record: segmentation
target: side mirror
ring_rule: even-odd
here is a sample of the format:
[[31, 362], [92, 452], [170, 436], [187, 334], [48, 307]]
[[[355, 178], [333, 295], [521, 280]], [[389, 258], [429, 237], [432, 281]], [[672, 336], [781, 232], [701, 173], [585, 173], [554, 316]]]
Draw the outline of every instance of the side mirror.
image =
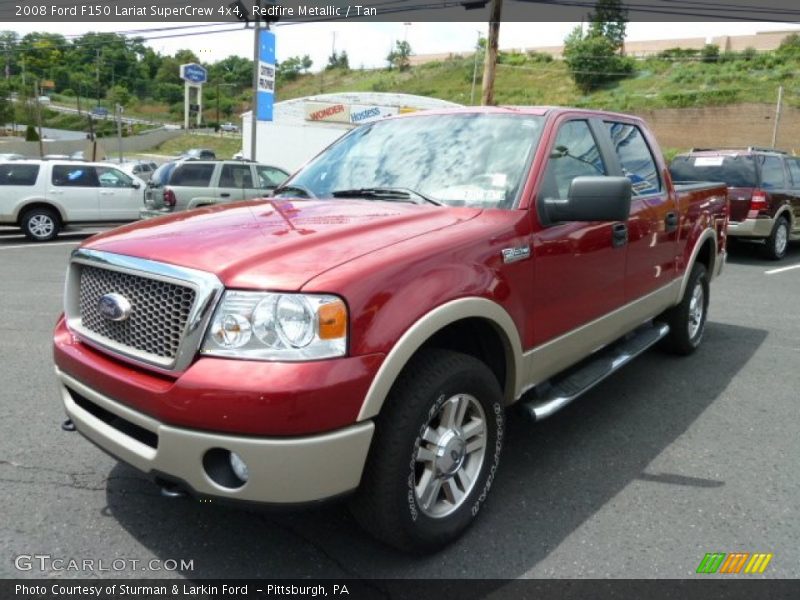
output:
[[574, 178], [571, 183], [567, 199], [558, 199], [546, 198], [541, 201], [544, 214], [548, 222], [579, 221], [625, 221], [629, 218], [632, 191], [630, 178], [623, 176], [618, 177], [606, 176], [582, 176]]
[[135, 189], [139, 189], [141, 187], [139, 182], [135, 181], [133, 183], [132, 181], [131, 187]]

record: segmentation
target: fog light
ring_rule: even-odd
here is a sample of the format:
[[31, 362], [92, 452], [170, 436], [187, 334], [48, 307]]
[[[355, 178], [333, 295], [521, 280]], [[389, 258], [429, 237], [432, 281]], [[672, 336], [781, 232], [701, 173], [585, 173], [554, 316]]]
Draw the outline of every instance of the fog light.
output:
[[249, 473], [248, 468], [246, 464], [240, 456], [234, 452], [230, 452], [230, 464], [232, 469], [237, 477], [243, 482], [247, 482], [249, 477]]

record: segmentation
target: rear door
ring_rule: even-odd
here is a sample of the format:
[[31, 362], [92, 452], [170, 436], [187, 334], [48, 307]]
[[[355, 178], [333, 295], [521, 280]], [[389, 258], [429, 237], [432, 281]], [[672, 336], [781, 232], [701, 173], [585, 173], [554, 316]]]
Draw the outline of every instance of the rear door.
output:
[[235, 202], [257, 197], [259, 192], [254, 187], [252, 167], [250, 163], [224, 163], [220, 172], [219, 183], [218, 182], [217, 197], [219, 202]]
[[[534, 331], [534, 345], [539, 345], [621, 307], [624, 303], [625, 265], [628, 245], [615, 240], [615, 229], [625, 229], [625, 223], [604, 222], [558, 222], [545, 227], [534, 236], [535, 280], [531, 313], [536, 315]], [[566, 198], [573, 179], [580, 176], [612, 175], [614, 169], [604, 158], [598, 138], [605, 135], [600, 121], [594, 121], [594, 126], [585, 118], [568, 118], [558, 123], [556, 135], [548, 151], [548, 158], [537, 200], [540, 204], [544, 198]]]
[[[791, 204], [792, 195], [792, 191], [788, 182], [784, 166], [785, 157], [767, 154], [756, 156], [760, 172], [761, 187], [767, 194], [767, 199], [768, 207], [766, 211], [770, 217], [775, 217], [782, 206]], [[757, 214], [747, 215], [753, 219], [758, 216]]]
[[100, 218], [105, 221], [129, 221], [138, 219], [143, 203], [143, 190], [140, 186], [134, 187], [134, 180], [124, 172], [113, 167], [100, 166], [96, 168], [98, 174], [99, 188], [99, 200]]
[[664, 174], [660, 172], [653, 151], [640, 127], [636, 124], [606, 120], [605, 124], [623, 173], [632, 181], [631, 213], [628, 222], [628, 244], [625, 283], [625, 294], [627, 303], [669, 284], [675, 276], [677, 241], [679, 226], [679, 213], [674, 196], [670, 195], [664, 181]]
[[791, 211], [793, 216], [792, 223], [792, 229], [793, 235], [800, 235], [800, 158], [786, 157], [786, 163], [790, 178], [790, 199]]
[[83, 164], [76, 163], [72, 164], [53, 164], [50, 181], [47, 190], [47, 196], [57, 203], [63, 206], [67, 221], [95, 221], [101, 219], [99, 207], [99, 182], [95, 167]]

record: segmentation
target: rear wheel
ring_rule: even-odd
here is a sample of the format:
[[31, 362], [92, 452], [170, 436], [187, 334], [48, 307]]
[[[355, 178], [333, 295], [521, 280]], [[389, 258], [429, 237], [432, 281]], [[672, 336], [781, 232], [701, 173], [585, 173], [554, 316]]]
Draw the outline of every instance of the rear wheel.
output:
[[766, 240], [764, 251], [766, 257], [772, 260], [781, 260], [786, 254], [788, 246], [789, 234], [789, 221], [784, 217], [780, 217], [777, 221], [770, 235]]
[[681, 302], [677, 305], [663, 314], [662, 318], [670, 327], [669, 333], [665, 339], [664, 345], [671, 352], [682, 355], [687, 355], [693, 353], [701, 343], [705, 328], [709, 298], [709, 287], [706, 267], [702, 264], [696, 263], [693, 267]]
[[392, 390], [376, 422], [376, 433], [359, 490], [350, 506], [361, 525], [379, 539], [404, 551], [431, 551], [454, 541], [475, 519], [493, 483], [501, 452], [504, 426], [503, 398], [498, 382], [486, 365], [473, 357], [451, 351], [433, 349], [420, 352], [404, 370]]
[[30, 209], [24, 213], [21, 219], [21, 228], [28, 239], [41, 242], [54, 239], [59, 233], [61, 226], [60, 220], [58, 214], [52, 209], [43, 207]]

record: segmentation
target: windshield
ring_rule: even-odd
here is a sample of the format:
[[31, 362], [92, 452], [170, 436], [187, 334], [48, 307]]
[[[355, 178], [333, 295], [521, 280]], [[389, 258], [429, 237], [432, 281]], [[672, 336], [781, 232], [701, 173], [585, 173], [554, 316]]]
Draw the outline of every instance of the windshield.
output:
[[386, 199], [391, 196], [370, 195], [364, 190], [406, 190], [409, 198], [423, 197], [441, 204], [487, 208], [513, 208], [525, 179], [533, 151], [540, 137], [544, 119], [536, 116], [517, 115], [456, 114], [452, 115], [430, 115], [390, 120], [362, 126], [349, 133], [320, 155], [284, 185], [292, 192], [306, 190], [318, 197], [347, 196]]
[[670, 165], [670, 172], [674, 181], [714, 181], [723, 182], [729, 187], [756, 187], [757, 181], [755, 163], [751, 155], [704, 155], [700, 156], [677, 156]]

